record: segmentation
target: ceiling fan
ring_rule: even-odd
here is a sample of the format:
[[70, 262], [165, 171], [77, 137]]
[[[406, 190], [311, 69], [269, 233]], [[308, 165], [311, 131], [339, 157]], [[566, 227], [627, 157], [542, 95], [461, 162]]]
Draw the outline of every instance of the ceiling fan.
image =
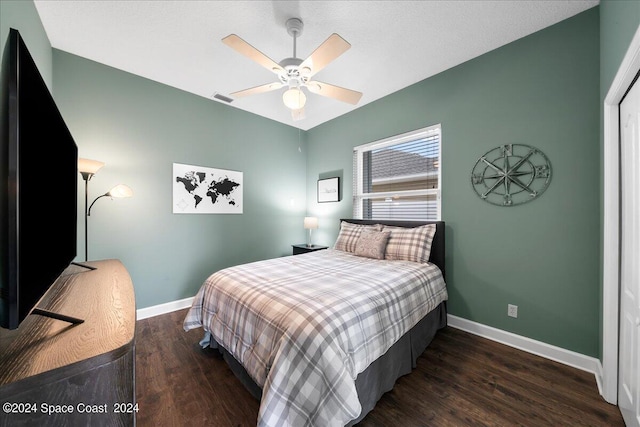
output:
[[309, 92], [355, 105], [359, 102], [363, 93], [322, 82], [311, 80], [313, 76], [350, 48], [352, 46], [335, 32], [330, 36], [307, 58], [303, 60], [296, 57], [296, 41], [303, 28], [303, 22], [297, 18], [289, 18], [285, 24], [288, 34], [293, 37], [293, 56], [277, 63], [267, 56], [233, 33], [222, 39], [222, 42], [277, 75], [279, 81], [231, 93], [230, 96], [236, 98], [273, 91], [285, 87], [289, 88], [283, 93], [283, 101], [286, 106], [291, 109], [293, 120], [299, 120], [304, 118], [304, 106], [306, 102], [306, 96], [301, 88], [306, 88]]

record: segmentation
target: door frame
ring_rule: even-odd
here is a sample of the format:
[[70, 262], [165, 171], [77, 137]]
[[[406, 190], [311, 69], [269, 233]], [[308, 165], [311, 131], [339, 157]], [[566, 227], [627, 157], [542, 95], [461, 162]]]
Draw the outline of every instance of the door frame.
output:
[[617, 405], [618, 375], [619, 323], [619, 305], [620, 283], [619, 271], [620, 249], [620, 189], [619, 178], [620, 170], [619, 147], [620, 132], [619, 119], [619, 104], [633, 81], [640, 67], [640, 24], [629, 47], [604, 100], [604, 185], [603, 206], [604, 210], [602, 243], [603, 253], [602, 299], [603, 303], [602, 314], [602, 376], [599, 380], [600, 393], [607, 402]]

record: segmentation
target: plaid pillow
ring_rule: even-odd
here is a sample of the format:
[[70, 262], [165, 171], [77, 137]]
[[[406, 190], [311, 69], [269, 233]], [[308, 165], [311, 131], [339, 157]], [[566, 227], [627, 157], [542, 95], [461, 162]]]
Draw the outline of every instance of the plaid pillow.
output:
[[377, 259], [384, 259], [385, 249], [391, 232], [387, 231], [375, 231], [363, 230], [361, 233], [356, 245], [355, 251], [355, 255]]
[[337, 239], [334, 245], [334, 249], [354, 253], [356, 248], [356, 245], [362, 231], [364, 230], [381, 231], [382, 227], [380, 224], [371, 225], [353, 224], [342, 220], [340, 231]]
[[385, 251], [385, 259], [390, 260], [403, 260], [424, 263], [428, 262], [432, 243], [436, 228], [436, 224], [430, 224], [413, 228], [407, 228], [388, 226], [384, 226], [383, 230], [391, 232]]

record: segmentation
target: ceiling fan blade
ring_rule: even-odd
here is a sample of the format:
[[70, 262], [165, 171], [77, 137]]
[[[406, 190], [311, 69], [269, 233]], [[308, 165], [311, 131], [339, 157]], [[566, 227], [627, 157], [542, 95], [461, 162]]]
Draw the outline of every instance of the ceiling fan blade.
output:
[[277, 74], [285, 71], [280, 65], [235, 34], [232, 34], [222, 39], [222, 42], [235, 50], [241, 54], [256, 62], [265, 68]]
[[284, 85], [281, 83], [269, 83], [263, 85], [235, 92], [230, 94], [230, 96], [236, 98], [257, 94], [271, 91], [279, 89]]
[[[340, 36], [338, 34], [334, 33], [325, 40], [308, 58], [303, 61], [299, 67], [306, 76], [311, 77], [350, 48], [352, 46]], [[305, 69], [309, 70], [305, 74]]]
[[311, 81], [306, 84], [307, 89], [311, 92], [319, 95], [336, 99], [354, 105], [358, 103], [362, 96], [363, 93], [317, 81]]

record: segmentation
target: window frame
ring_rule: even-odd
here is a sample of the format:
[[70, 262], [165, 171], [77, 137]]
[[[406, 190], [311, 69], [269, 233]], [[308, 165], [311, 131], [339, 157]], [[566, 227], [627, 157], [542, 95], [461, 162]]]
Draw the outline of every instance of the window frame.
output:
[[[353, 217], [357, 219], [363, 219], [362, 201], [366, 199], [386, 197], [391, 197], [395, 195], [410, 196], [436, 195], [436, 220], [441, 220], [442, 163], [442, 127], [439, 122], [438, 124], [433, 125], [396, 135], [380, 140], [353, 147], [354, 165], [355, 169], [353, 175], [354, 180], [352, 202], [353, 204], [352, 209]], [[434, 134], [438, 135], [438, 161], [437, 173], [438, 189], [406, 190], [387, 192], [363, 193], [363, 152], [376, 150], [412, 141], [420, 138], [433, 136]], [[381, 220], [386, 218], [372, 218]]]

